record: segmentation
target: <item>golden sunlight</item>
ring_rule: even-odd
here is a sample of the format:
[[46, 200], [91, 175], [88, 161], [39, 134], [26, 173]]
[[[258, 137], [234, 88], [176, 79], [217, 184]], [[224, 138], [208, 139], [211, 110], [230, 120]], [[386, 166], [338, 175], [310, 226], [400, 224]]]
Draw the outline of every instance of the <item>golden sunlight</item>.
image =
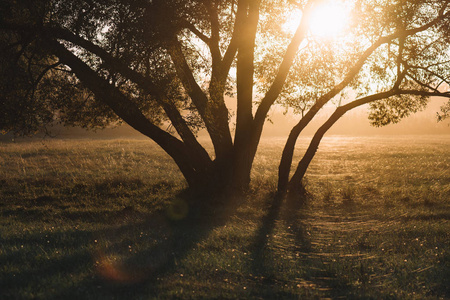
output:
[[300, 9], [294, 9], [288, 13], [286, 20], [281, 26], [282, 30], [287, 33], [292, 34], [295, 32], [300, 22], [301, 17], [302, 13]]
[[[321, 1], [314, 7], [310, 17], [309, 24], [308, 23], [310, 34], [313, 36], [321, 37], [325, 38], [332, 37], [339, 35], [344, 31], [350, 17], [350, 7], [342, 2], [340, 1], [336, 1], [324, 0], [326, 1]], [[287, 16], [286, 20], [282, 26], [282, 31], [293, 34], [299, 25], [302, 14], [300, 10], [294, 8]]]
[[317, 5], [313, 10], [309, 21], [309, 25], [310, 31], [313, 36], [324, 37], [324, 38], [331, 37], [341, 34], [344, 30], [347, 24], [349, 17], [349, 8], [345, 6], [342, 2], [338, 1], [324, 1]]

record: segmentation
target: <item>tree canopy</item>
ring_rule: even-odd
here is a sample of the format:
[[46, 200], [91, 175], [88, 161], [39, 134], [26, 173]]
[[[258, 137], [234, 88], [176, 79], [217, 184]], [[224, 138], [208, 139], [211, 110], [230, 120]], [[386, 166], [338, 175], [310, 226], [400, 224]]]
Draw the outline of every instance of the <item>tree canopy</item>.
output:
[[[431, 95], [450, 98], [450, 1], [434, 0], [341, 0], [337, 1], [317, 0], [106, 0], [24, 0], [20, 1], [4, 0], [0, 5], [0, 36], [1, 44], [0, 69], [0, 129], [28, 135], [57, 122], [89, 128], [99, 128], [114, 123], [125, 122], [160, 145], [173, 159], [191, 187], [231, 187], [246, 188], [249, 184], [252, 164], [268, 113], [277, 104], [298, 113], [299, 122], [292, 128], [280, 161], [278, 191], [297, 190], [325, 132], [347, 111], [363, 104], [370, 104], [370, 120], [377, 127], [396, 122], [425, 107]], [[337, 109], [317, 132], [291, 178], [290, 173], [295, 144], [302, 131], [325, 105], [331, 104]], [[345, 14], [345, 23], [329, 35], [320, 33], [339, 25], [320, 15], [319, 10], [332, 4], [344, 9], [333, 14]], [[214, 147], [214, 155], [209, 155], [195, 135], [200, 128], [205, 128]], [[441, 120], [449, 114], [448, 105], [442, 108]], [[313, 24], [323, 24], [322, 31], [314, 30]]]

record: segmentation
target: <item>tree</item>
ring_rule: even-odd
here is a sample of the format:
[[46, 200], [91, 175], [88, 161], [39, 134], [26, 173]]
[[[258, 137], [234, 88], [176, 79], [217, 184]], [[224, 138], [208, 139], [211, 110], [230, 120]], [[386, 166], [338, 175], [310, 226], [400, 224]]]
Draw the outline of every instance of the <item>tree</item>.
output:
[[[279, 194], [297, 196], [301, 188], [302, 180], [324, 134], [346, 111], [370, 102], [372, 123], [378, 127], [393, 123], [424, 107], [430, 96], [449, 97], [450, 70], [450, 1], [434, 0], [343, 0], [338, 2], [350, 11], [346, 28], [330, 37], [317, 36], [310, 28], [315, 11], [327, 0], [135, 0], [131, 1], [109, 0], [56, 0], [2, 1], [0, 13], [1, 65], [0, 96], [2, 109], [0, 126], [3, 131], [30, 134], [55, 122], [92, 128], [103, 127], [115, 122], [125, 122], [157, 143], [172, 157], [192, 190], [211, 193], [231, 189], [245, 190], [249, 185], [252, 166], [267, 116], [272, 107], [280, 105], [293, 110], [301, 116], [289, 135], [280, 161], [278, 187]], [[335, 103], [337, 109], [316, 133], [293, 175], [289, 177], [297, 138], [319, 111], [330, 103]], [[214, 148], [214, 156], [210, 156], [197, 140], [196, 133], [199, 128], [206, 128]], [[292, 12], [296, 12], [299, 23], [294, 33], [285, 29], [280, 21], [290, 17]], [[233, 110], [227, 108], [226, 98], [229, 94], [236, 103], [235, 128], [230, 128]]]

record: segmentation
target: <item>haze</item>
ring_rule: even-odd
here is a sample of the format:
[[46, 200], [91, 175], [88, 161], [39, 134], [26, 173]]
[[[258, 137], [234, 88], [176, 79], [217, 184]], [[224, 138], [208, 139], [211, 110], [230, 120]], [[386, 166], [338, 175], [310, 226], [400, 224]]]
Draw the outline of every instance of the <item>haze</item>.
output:
[[[393, 135], [434, 135], [438, 134], [443, 135], [450, 134], [450, 125], [449, 121], [437, 122], [436, 114], [441, 106], [446, 101], [438, 98], [433, 98], [428, 106], [426, 110], [414, 114], [404, 119], [399, 124], [393, 124], [379, 128], [371, 126], [367, 117], [368, 113], [367, 107], [365, 106], [352, 110], [342, 117], [335, 126], [330, 129], [326, 136], [337, 135], [362, 136]], [[121, 126], [97, 131], [98, 132], [87, 131], [81, 128], [65, 128], [56, 126], [51, 129], [52, 134], [57, 138], [121, 138], [146, 139], [146, 137], [125, 124]], [[286, 137], [290, 130], [298, 121], [299, 117], [290, 113], [284, 115], [282, 108], [278, 108], [270, 112], [270, 119], [273, 123], [267, 122], [263, 135], [263, 137]], [[321, 112], [317, 119], [310, 124], [305, 130], [303, 135], [308, 136], [313, 135], [316, 130], [326, 119], [334, 109], [330, 107]], [[12, 139], [11, 135], [0, 136], [0, 139]], [[202, 136], [207, 134], [204, 130], [198, 133]]]

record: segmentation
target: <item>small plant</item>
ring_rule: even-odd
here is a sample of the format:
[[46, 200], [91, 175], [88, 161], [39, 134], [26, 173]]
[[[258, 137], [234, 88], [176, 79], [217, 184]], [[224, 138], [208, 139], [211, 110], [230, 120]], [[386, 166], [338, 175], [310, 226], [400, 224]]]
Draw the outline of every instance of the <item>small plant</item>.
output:
[[333, 197], [333, 188], [328, 179], [327, 180], [323, 190], [323, 194], [322, 198], [325, 203], [330, 203]]
[[355, 191], [353, 187], [350, 185], [348, 185], [341, 189], [340, 188], [340, 193], [343, 200], [343, 204], [346, 205], [350, 205], [354, 204]]

